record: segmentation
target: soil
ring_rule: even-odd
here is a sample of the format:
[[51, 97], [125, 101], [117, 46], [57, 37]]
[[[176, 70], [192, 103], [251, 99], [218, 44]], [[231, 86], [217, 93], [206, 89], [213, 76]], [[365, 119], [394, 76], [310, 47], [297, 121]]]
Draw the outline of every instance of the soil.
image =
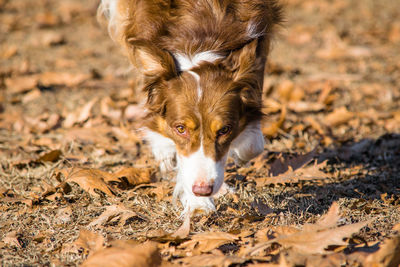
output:
[[[235, 191], [215, 200], [216, 212], [193, 215], [189, 237], [181, 240], [165, 238], [165, 233], [175, 232], [182, 225], [181, 206], [172, 204], [173, 172], [166, 175], [160, 173], [146, 143], [141, 140], [139, 130], [143, 94], [136, 89], [128, 60], [96, 20], [97, 0], [36, 1], [22, 0], [0, 0], [0, 260], [2, 266], [73, 266], [81, 264], [94, 249], [76, 245], [81, 229], [89, 229], [104, 237], [102, 246], [109, 246], [113, 240], [135, 240], [138, 244], [150, 240], [158, 243], [163, 262], [192, 265], [183, 259], [192, 256], [181, 244], [199, 233], [222, 232], [237, 234], [249, 231], [250, 241], [233, 241], [198, 255], [238, 256], [241, 249], [256, 242], [255, 232], [279, 226], [288, 226], [300, 229], [305, 225], [316, 223], [334, 202], [340, 205], [339, 226], [367, 221], [368, 225], [349, 237], [341, 250], [334, 252], [349, 256], [359, 244], [372, 249], [399, 234], [395, 226], [400, 222], [400, 14], [400, 2], [391, 0], [285, 0], [285, 21], [274, 40], [265, 77], [264, 91], [265, 119], [262, 127], [267, 140], [264, 153], [242, 168], [229, 161], [224, 179]], [[131, 167], [151, 171], [150, 184], [111, 182], [106, 185], [113, 190], [110, 196], [97, 186], [86, 186], [68, 180], [70, 168], [93, 168], [111, 173]], [[291, 250], [281, 243], [266, 250], [257, 257], [244, 257], [221, 265], [245, 266], [258, 263], [277, 263], [287, 256], [286, 264], [298, 264], [299, 260], [289, 257]], [[111, 205], [120, 205], [136, 214], [125, 218], [116, 216], [96, 226], [90, 225]], [[311, 168], [320, 170], [310, 179], [305, 178]], [[353, 266], [363, 265], [363, 260], [353, 260]], [[347, 257], [343, 265], [352, 265]], [[296, 179], [296, 169], [303, 172]], [[367, 254], [375, 251], [364, 249]], [[74, 250], [67, 244], [75, 244]]]

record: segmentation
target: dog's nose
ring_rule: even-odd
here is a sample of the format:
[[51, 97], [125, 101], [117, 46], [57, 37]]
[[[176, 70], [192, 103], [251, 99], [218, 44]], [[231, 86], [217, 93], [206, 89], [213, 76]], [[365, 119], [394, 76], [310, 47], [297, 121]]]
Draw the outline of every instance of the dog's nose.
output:
[[197, 196], [209, 196], [212, 194], [213, 190], [213, 184], [199, 183], [201, 184], [194, 184], [192, 187], [192, 192]]

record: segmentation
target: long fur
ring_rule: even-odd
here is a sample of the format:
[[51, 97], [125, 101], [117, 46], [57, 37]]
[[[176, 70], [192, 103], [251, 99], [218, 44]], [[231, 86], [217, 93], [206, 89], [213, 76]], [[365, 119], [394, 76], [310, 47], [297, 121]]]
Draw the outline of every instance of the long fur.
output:
[[216, 195], [223, 185], [225, 161], [229, 155], [240, 165], [250, 160], [263, 151], [264, 140], [260, 127], [260, 121], [262, 117], [262, 92], [265, 63], [269, 52], [271, 38], [282, 18], [280, 5], [277, 0], [102, 0], [98, 10], [98, 19], [106, 24], [111, 38], [122, 47], [131, 61], [136, 73], [140, 73], [141, 81], [140, 85], [147, 94], [147, 115], [143, 122], [146, 134], [145, 138], [149, 141], [156, 159], [160, 162], [161, 172], [177, 167], [177, 183], [174, 193], [174, 197], [179, 197], [184, 207], [184, 212], [190, 212], [198, 208], [208, 210], [214, 210], [212, 195]]

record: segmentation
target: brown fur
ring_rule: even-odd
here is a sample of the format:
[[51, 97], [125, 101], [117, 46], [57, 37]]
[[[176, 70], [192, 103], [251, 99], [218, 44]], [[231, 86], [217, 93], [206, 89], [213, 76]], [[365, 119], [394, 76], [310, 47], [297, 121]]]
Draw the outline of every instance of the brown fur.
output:
[[[269, 48], [270, 40], [276, 24], [281, 20], [281, 10], [276, 0], [120, 0], [118, 8], [127, 14], [123, 22], [123, 27], [115, 37], [125, 48], [134, 66], [144, 75], [143, 89], [149, 94], [147, 104], [149, 113], [145, 121], [145, 126], [173, 140], [177, 147], [178, 153], [186, 156], [199, 148], [202, 135], [205, 153], [217, 161], [226, 154], [231, 142], [245, 127], [248, 123], [261, 118], [261, 99], [264, 67]], [[180, 72], [173, 57], [173, 53], [182, 53], [190, 56], [202, 51], [212, 51], [225, 57], [213, 63], [203, 63], [192, 70], [200, 76], [200, 83], [203, 93], [199, 100], [197, 94], [197, 82], [193, 76], [186, 72]], [[218, 136], [218, 131], [227, 124], [232, 130], [226, 135]], [[184, 125], [187, 131], [184, 136], [176, 133], [176, 125]]]

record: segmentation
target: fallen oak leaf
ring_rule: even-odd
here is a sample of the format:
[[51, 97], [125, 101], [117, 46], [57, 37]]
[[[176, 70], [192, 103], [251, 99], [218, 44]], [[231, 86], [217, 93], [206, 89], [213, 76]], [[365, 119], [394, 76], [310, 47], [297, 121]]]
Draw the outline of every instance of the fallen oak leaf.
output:
[[157, 233], [157, 235], [150, 236], [146, 236], [152, 240], [160, 242], [170, 242], [181, 243], [188, 240], [188, 236], [190, 232], [190, 221], [191, 215], [190, 213], [186, 214], [186, 215], [182, 224], [174, 233], [166, 233], [162, 230]]
[[337, 126], [342, 124], [346, 123], [353, 118], [355, 114], [352, 112], [348, 111], [346, 107], [342, 106], [344, 107], [337, 108], [332, 112], [325, 116], [324, 121], [325, 124], [331, 127]]
[[85, 74], [79, 73], [75, 74], [66, 72], [43, 72], [39, 77], [39, 81], [41, 85], [46, 87], [57, 86], [61, 86], [63, 85], [71, 87], [78, 85], [87, 80], [90, 79], [91, 75], [89, 74]]
[[114, 220], [119, 219], [120, 224], [125, 225], [128, 219], [129, 219], [133, 217], [138, 217], [143, 218], [143, 216], [139, 216], [133, 211], [127, 208], [122, 204], [117, 204], [119, 205], [114, 205], [108, 206], [104, 212], [95, 220], [91, 222], [88, 226], [91, 227], [101, 226], [106, 224]]
[[85, 229], [81, 229], [79, 235], [79, 236], [75, 242], [73, 242], [73, 245], [78, 249], [83, 249], [85, 253], [86, 254], [90, 254], [101, 249], [105, 240], [104, 237], [99, 234]]
[[317, 148], [317, 147], [311, 151], [305, 154], [301, 154], [291, 155], [286, 156], [281, 154], [278, 157], [270, 166], [270, 173], [274, 176], [284, 173], [290, 169], [288, 168], [290, 168], [294, 171], [306, 165], [312, 161], [312, 159], [316, 157], [317, 153], [316, 154]]
[[120, 181], [124, 178], [125, 178], [130, 186], [132, 186], [154, 182], [154, 178], [155, 170], [151, 168], [138, 168], [130, 167], [128, 168], [124, 168], [120, 170], [115, 173], [113, 178], [109, 180], [105, 180], [106, 182], [113, 181]]
[[189, 266], [222, 266], [227, 267], [233, 265], [239, 265], [244, 263], [247, 259], [241, 257], [231, 256], [220, 255], [206, 254], [201, 254], [203, 255], [198, 255], [194, 256], [181, 258], [175, 261], [176, 262], [180, 264], [185, 264]]
[[69, 128], [73, 126], [73, 125], [77, 123], [81, 123], [87, 120], [91, 115], [91, 111], [94, 105], [97, 101], [97, 96], [90, 101], [86, 103], [83, 107], [78, 110], [74, 112], [72, 112], [67, 115], [63, 124], [64, 127]]
[[293, 171], [291, 168], [283, 174], [277, 176], [262, 178], [257, 178], [256, 181], [257, 186], [263, 186], [271, 184], [277, 184], [296, 183], [300, 181], [309, 180], [318, 180], [325, 179], [331, 177], [331, 175], [319, 170], [325, 167], [327, 162], [325, 160], [324, 162], [317, 164], [317, 162], [310, 166], [297, 169]]
[[172, 234], [171, 236], [177, 238], [182, 239], [187, 238], [190, 232], [190, 220], [191, 216], [189, 212], [188, 214], [186, 214], [183, 224], [179, 227], [177, 231]]
[[5, 84], [9, 92], [14, 94], [23, 93], [31, 90], [36, 88], [39, 79], [39, 75], [30, 75], [28, 76], [19, 76], [5, 79]]
[[137, 245], [132, 244], [128, 241], [124, 242], [120, 241], [116, 247], [110, 247], [100, 250], [89, 256], [87, 260], [83, 262], [82, 267], [91, 267], [104, 266], [105, 262], [109, 267], [140, 267], [145, 266], [150, 267], [161, 266], [162, 260], [156, 243], [152, 242], [147, 242], [143, 244]]
[[[291, 248], [303, 254], [327, 254], [331, 252], [325, 250], [328, 246], [337, 245], [346, 245], [347, 243], [343, 241], [343, 239], [350, 236], [354, 233], [359, 231], [363, 227], [367, 225], [370, 221], [361, 222], [353, 224], [337, 227], [336, 224], [339, 218], [339, 209], [337, 203], [333, 203], [327, 214], [319, 219], [316, 224], [305, 226], [302, 231], [293, 232], [295, 233], [281, 234], [277, 233], [278, 237], [256, 245], [252, 248], [245, 250], [244, 255], [255, 255], [274, 243], [278, 243], [286, 248]], [[332, 219], [335, 223], [328, 221]]]
[[56, 149], [58, 150], [53, 150], [48, 152], [41, 156], [37, 159], [37, 162], [55, 162], [59, 160], [62, 154], [61, 150]]
[[66, 182], [72, 182], [76, 183], [83, 189], [93, 196], [98, 196], [95, 190], [96, 189], [110, 196], [114, 195], [110, 188], [106, 183], [105, 180], [109, 180], [113, 179], [113, 175], [107, 172], [95, 169], [91, 169], [73, 168], [66, 176]]
[[268, 137], [275, 137], [278, 133], [279, 130], [282, 126], [285, 120], [286, 116], [286, 111], [287, 113], [286, 106], [284, 105], [282, 105], [281, 112], [279, 120], [268, 125], [269, 126], [262, 127], [262, 134]]
[[238, 236], [223, 232], [205, 232], [200, 234], [192, 235], [191, 240], [184, 242], [177, 248], [189, 250], [195, 255], [198, 255], [202, 253], [208, 252], [225, 244], [231, 243], [238, 239]]
[[[363, 261], [364, 266], [400, 266], [400, 231], [394, 238], [388, 239], [384, 241], [379, 250], [374, 253], [367, 256], [364, 262]], [[393, 229], [399, 231], [400, 229], [400, 224], [397, 224]]]

